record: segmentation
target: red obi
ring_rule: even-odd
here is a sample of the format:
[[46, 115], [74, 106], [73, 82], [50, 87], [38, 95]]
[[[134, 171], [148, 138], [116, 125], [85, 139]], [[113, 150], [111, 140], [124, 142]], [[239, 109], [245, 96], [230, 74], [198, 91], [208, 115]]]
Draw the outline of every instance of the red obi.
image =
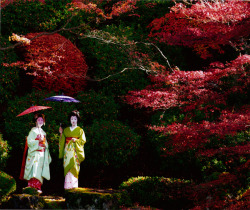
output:
[[[39, 146], [42, 147], [46, 147], [44, 146], [45, 142], [45, 137], [43, 140], [44, 144], [43, 144], [39, 142]], [[45, 152], [45, 148], [43, 148], [41, 149], [36, 151], [42, 152]], [[39, 138], [34, 139], [37, 140], [39, 140]]]
[[43, 149], [37, 150], [35, 150], [41, 152], [45, 152], [45, 151], [44, 147]]
[[74, 137], [66, 137], [66, 144], [68, 144], [73, 138], [78, 139], [80, 138]]

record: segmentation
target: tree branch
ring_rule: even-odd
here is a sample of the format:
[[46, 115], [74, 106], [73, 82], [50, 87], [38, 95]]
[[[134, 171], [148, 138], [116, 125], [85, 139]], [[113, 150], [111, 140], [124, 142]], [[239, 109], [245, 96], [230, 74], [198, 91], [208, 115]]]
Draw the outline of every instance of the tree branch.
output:
[[[43, 32], [37, 35], [30, 39], [31, 41], [35, 39], [44, 35], [50, 35], [58, 33], [62, 31], [68, 31], [83, 27], [84, 26], [87, 24], [82, 24], [76, 27], [68, 28], [66, 28], [67, 26], [75, 15], [73, 13], [72, 15], [67, 21], [65, 25], [61, 28], [57, 30], [50, 32]], [[22, 42], [19, 42], [15, 44], [7, 47], [0, 47], [0, 49], [1, 51], [13, 49], [18, 46], [19, 46], [23, 44]]]
[[172, 72], [173, 70], [167, 58], [160, 49], [159, 47], [152, 43], [139, 42], [127, 43], [122, 43], [118, 41], [116, 42], [112, 40], [107, 40], [100, 36], [92, 35], [88, 34], [86, 35], [81, 35], [87, 38], [90, 38], [99, 40], [107, 44], [116, 44], [118, 45], [129, 46], [133, 44], [135, 45], [138, 44], [150, 45], [156, 48], [157, 50], [161, 55], [164, 59], [171, 70]]
[[133, 69], [138, 69], [136, 68], [124, 68], [123, 70], [114, 74], [112, 74], [100, 79], [92, 79], [88, 77], [84, 78], [89, 81], [94, 81], [99, 82], [107, 79], [114, 76], [122, 73], [126, 71], [126, 70]]

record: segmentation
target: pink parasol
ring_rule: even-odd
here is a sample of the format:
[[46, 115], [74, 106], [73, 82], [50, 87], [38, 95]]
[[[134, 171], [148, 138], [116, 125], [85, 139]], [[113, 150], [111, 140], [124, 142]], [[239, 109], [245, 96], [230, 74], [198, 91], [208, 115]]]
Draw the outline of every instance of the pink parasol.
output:
[[17, 117], [22, 116], [30, 113], [46, 109], [52, 108], [53, 107], [45, 106], [32, 106], [30, 107], [15, 117]]

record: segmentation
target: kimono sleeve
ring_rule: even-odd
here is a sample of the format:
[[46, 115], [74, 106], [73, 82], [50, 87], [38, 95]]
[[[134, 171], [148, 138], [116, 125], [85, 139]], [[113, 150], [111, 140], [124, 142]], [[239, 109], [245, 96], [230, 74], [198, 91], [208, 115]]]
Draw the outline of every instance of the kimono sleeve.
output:
[[79, 139], [75, 141], [75, 144], [76, 152], [80, 163], [81, 162], [85, 159], [84, 146], [85, 142], [86, 144], [86, 139], [85, 134], [83, 130], [84, 129], [80, 129], [80, 134]]
[[86, 139], [85, 134], [83, 130], [84, 129], [80, 129], [80, 133], [79, 142], [82, 146], [86, 143]]
[[31, 152], [35, 151], [39, 149], [39, 141], [35, 140], [37, 135], [32, 129], [29, 133], [28, 138], [27, 136], [27, 141], [29, 149], [30, 153]]

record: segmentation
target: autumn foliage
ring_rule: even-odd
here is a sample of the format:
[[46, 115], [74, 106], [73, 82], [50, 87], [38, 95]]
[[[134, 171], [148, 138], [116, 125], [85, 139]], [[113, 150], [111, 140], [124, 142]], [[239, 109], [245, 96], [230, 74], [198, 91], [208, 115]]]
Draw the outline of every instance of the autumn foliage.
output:
[[[126, 97], [127, 103], [140, 107], [146, 107], [155, 110], [167, 110], [175, 107], [179, 107], [185, 115], [183, 122], [175, 123], [165, 126], [162, 120], [163, 126], [152, 126], [149, 128], [172, 136], [172, 140], [166, 142], [166, 146], [173, 147], [173, 151], [163, 148], [166, 154], [181, 152], [191, 149], [203, 148], [211, 135], [219, 135], [222, 139], [224, 135], [235, 134], [240, 131], [246, 130], [249, 122], [249, 106], [243, 107], [238, 111], [232, 112], [232, 108], [226, 108], [228, 98], [232, 93], [241, 94], [247, 94], [247, 88], [249, 81], [246, 72], [250, 62], [250, 56], [247, 55], [238, 57], [238, 58], [225, 66], [221, 64], [220, 67], [211, 67], [203, 71], [184, 71], [176, 70], [161, 75], [151, 76], [156, 85], [149, 85], [146, 89], [139, 91], [131, 91]], [[200, 122], [192, 122], [196, 109], [204, 114], [204, 119]], [[214, 119], [212, 116], [219, 112], [219, 117]], [[235, 78], [230, 80], [230, 77]], [[215, 64], [210, 65], [214, 66]]]
[[[102, 9], [98, 8], [98, 6], [97, 4], [82, 0], [73, 0], [72, 2], [72, 6], [70, 9], [70, 10], [79, 9], [77, 10], [82, 10], [89, 13], [95, 13], [96, 15], [101, 17], [105, 19], [111, 19], [114, 17], [120, 16], [121, 15], [125, 13], [133, 13], [136, 8], [137, 10], [136, 3], [139, 0], [131, 0], [119, 1], [112, 6], [111, 11], [112, 12], [108, 13]], [[99, 1], [100, 4], [103, 1]]]
[[223, 46], [227, 45], [231, 45], [234, 47], [238, 47], [241, 51], [246, 43], [246, 38], [250, 32], [250, 23], [249, 19], [250, 15], [250, 6], [249, 2], [245, 1], [232, 0], [223, 2], [219, 1], [199, 1], [190, 7], [182, 3], [178, 3], [173, 7], [171, 8], [171, 12], [166, 14], [165, 16], [154, 20], [149, 26], [151, 30], [150, 36], [162, 42], [172, 45], [178, 45], [191, 47], [200, 55], [204, 58], [212, 56], [210, 49], [213, 49], [223, 54]]
[[[40, 90], [44, 90], [60, 92], [67, 94], [73, 95], [77, 93], [78, 91], [83, 90], [86, 85], [86, 81], [85, 79], [88, 67], [85, 61], [85, 57], [77, 47], [72, 44], [69, 40], [58, 34], [54, 34], [50, 35], [44, 35], [39, 37], [35, 39], [29, 43], [21, 46], [17, 49], [22, 52], [23, 60], [9, 65], [15, 65], [20, 67], [24, 69], [26, 73], [34, 76], [33, 87]], [[38, 33], [31, 33], [24, 36], [29, 40], [38, 35]]]
[[[169, 125], [165, 124], [164, 119], [161, 120], [162, 126], [150, 126], [150, 128], [162, 133], [167, 136], [171, 135], [171, 140], [166, 141], [166, 148], [162, 148], [166, 154], [173, 154], [191, 149], [196, 149], [197, 153], [201, 152], [211, 136], [215, 135], [222, 138], [226, 135], [233, 135], [240, 131], [247, 130], [249, 121], [249, 105], [234, 108], [241, 97], [241, 103], [246, 103], [249, 85], [249, 73], [250, 55], [240, 55], [240, 56], [234, 60], [226, 63], [218, 62], [211, 63], [209, 67], [207, 67], [202, 70], [184, 71], [177, 68], [169, 70], [156, 71], [151, 76], [152, 84], [143, 90], [137, 91], [130, 91], [125, 98], [127, 103], [140, 108], [144, 107], [152, 109], [154, 111], [159, 110], [164, 113], [173, 108], [177, 108], [186, 116], [179, 122], [175, 122]], [[154, 27], [151, 31], [150, 37], [156, 29], [162, 33], [154, 33], [155, 36], [160, 37], [160, 41], [166, 41], [170, 44], [190, 46], [194, 48], [202, 43], [210, 46], [213, 44], [229, 44], [230, 41], [240, 41], [240, 37], [228, 32], [239, 32], [240, 28], [248, 22], [245, 18], [249, 13], [247, 2], [232, 1], [224, 3], [206, 3], [202, 1], [195, 4], [190, 8], [178, 3], [162, 18], [154, 20], [150, 26]], [[187, 36], [187, 31], [194, 31], [200, 30], [204, 33], [193, 33]], [[224, 23], [223, 33], [217, 31], [217, 27], [221, 26]], [[197, 113], [202, 113], [202, 118], [196, 121]], [[248, 30], [241, 34], [242, 38], [247, 35]], [[238, 9], [233, 19], [233, 13], [230, 13]], [[172, 16], [176, 21], [170, 21]], [[217, 39], [212, 39], [213, 35]], [[208, 31], [203, 30], [207, 27]], [[194, 30], [194, 22], [196, 27]], [[181, 28], [179, 24], [183, 24]], [[228, 11], [227, 15], [224, 14]]]
[[[188, 193], [195, 204], [195, 209], [212, 208], [232, 208], [237, 206], [239, 208], [249, 206], [249, 202], [242, 201], [238, 198], [228, 199], [227, 195], [233, 196], [237, 194], [232, 188], [238, 189], [247, 186], [247, 182], [241, 182], [245, 176], [241, 169], [249, 167], [249, 163], [242, 164], [249, 158], [250, 146], [247, 137], [235, 138], [240, 133], [249, 131], [249, 107], [248, 103], [249, 97], [249, 76], [250, 56], [246, 54], [240, 54], [237, 58], [231, 61], [223, 62], [214, 62], [200, 70], [195, 69], [190, 71], [181, 70], [177, 67], [154, 70], [150, 77], [153, 84], [142, 90], [131, 91], [125, 96], [125, 101], [136, 108], [145, 108], [153, 113], [162, 113], [156, 125], [148, 125], [149, 129], [154, 130], [161, 139], [165, 138], [165, 143], [159, 147], [160, 154], [165, 158], [179, 154], [194, 154], [200, 162], [208, 162], [203, 171], [210, 175], [204, 178], [205, 182], [192, 187]], [[213, 55], [211, 49], [216, 50], [223, 54], [223, 47], [228, 45], [234, 47], [238, 53], [246, 50], [246, 40], [250, 33], [249, 20], [249, 3], [242, 1], [196, 1], [191, 7], [178, 2], [164, 17], [154, 20], [148, 27], [152, 29], [149, 35], [157, 44], [157, 41], [171, 45], [178, 45], [193, 48], [203, 59]], [[173, 112], [174, 109], [176, 113], [171, 122], [164, 115]], [[231, 171], [209, 180], [213, 173], [220, 173], [224, 171]], [[222, 165], [214, 167], [210, 165], [213, 160]]]
[[[17, 0], [2, 0], [1, 3], [1, 8], [2, 8], [8, 5], [9, 4], [10, 4], [16, 1]], [[42, 3], [43, 3], [46, 1], [44, 0], [38, 0]], [[32, 1], [34, 0], [25, 0], [27, 1]], [[24, 1], [26, 1], [24, 0], [22, 0]]]

